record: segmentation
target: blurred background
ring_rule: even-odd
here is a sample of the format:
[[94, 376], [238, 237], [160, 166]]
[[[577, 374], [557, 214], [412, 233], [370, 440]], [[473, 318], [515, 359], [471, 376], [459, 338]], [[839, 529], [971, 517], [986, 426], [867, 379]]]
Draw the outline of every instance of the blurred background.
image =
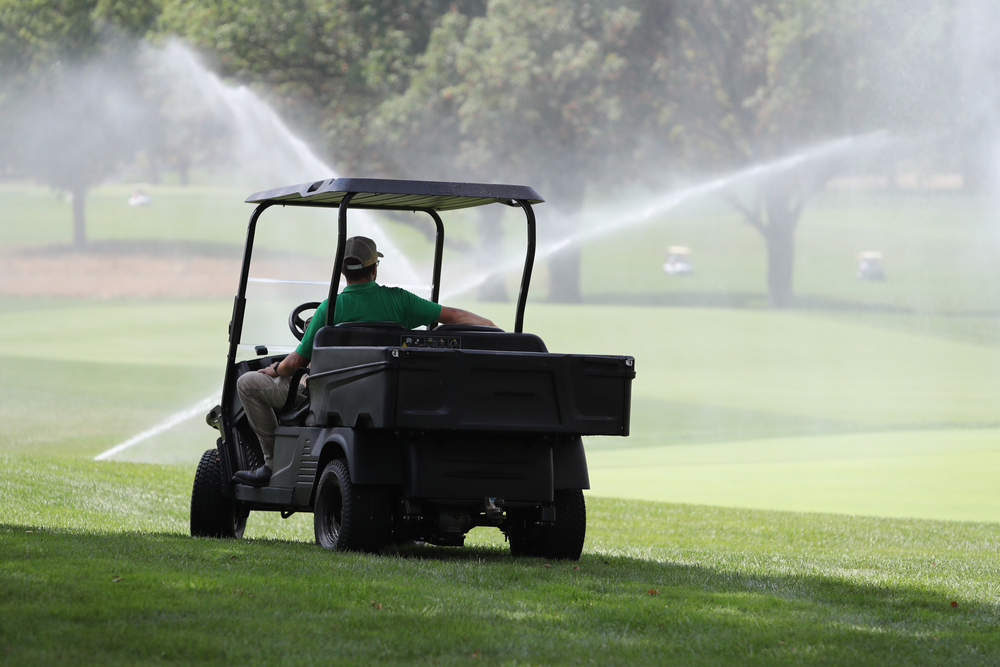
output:
[[[527, 184], [538, 189], [540, 246], [525, 325], [554, 351], [635, 355], [632, 436], [587, 441], [594, 495], [730, 506], [1000, 522], [1000, 329], [1000, 47], [994, 37], [1000, 6], [989, 0], [634, 0], [525, 2], [510, 0], [0, 0], [0, 455], [94, 457], [191, 466], [215, 440], [202, 418], [220, 388], [251, 192], [338, 175]], [[253, 276], [303, 281], [289, 293], [255, 282], [246, 343], [292, 346], [284, 321], [295, 304], [322, 298], [332, 267], [333, 213], [276, 210], [263, 218]], [[525, 239], [522, 218], [491, 208], [455, 214], [448, 227], [442, 301], [481, 312], [510, 330]], [[429, 280], [432, 225], [418, 215], [352, 219], [352, 231], [374, 237], [385, 254], [379, 278], [418, 290]]]

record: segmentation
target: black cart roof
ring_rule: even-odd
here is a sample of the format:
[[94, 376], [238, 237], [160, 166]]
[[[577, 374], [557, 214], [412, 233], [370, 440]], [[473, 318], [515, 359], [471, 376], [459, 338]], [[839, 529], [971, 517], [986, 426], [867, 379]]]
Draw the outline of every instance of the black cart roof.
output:
[[338, 207], [346, 194], [355, 193], [349, 207], [388, 210], [427, 210], [444, 211], [498, 203], [514, 205], [518, 199], [533, 205], [544, 201], [532, 187], [512, 185], [356, 178], [337, 178], [282, 187], [255, 193], [246, 198], [247, 203], [271, 202], [284, 205]]

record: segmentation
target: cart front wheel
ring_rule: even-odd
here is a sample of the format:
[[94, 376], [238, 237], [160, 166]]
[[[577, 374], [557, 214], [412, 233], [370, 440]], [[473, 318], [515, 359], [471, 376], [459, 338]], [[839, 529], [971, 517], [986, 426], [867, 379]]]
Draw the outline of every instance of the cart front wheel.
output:
[[221, 458], [217, 449], [210, 449], [203, 454], [197, 468], [192, 491], [190, 511], [190, 531], [192, 536], [228, 538], [242, 538], [244, 531], [247, 517], [238, 511], [237, 503], [233, 499], [223, 496], [223, 475]]

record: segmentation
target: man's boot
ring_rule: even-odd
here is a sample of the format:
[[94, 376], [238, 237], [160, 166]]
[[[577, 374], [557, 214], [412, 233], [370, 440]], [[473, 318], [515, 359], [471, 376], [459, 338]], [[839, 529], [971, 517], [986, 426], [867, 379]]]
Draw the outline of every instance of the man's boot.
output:
[[240, 470], [234, 476], [233, 481], [255, 487], [263, 487], [267, 486], [272, 475], [272, 471], [268, 466], [263, 466], [250, 471]]

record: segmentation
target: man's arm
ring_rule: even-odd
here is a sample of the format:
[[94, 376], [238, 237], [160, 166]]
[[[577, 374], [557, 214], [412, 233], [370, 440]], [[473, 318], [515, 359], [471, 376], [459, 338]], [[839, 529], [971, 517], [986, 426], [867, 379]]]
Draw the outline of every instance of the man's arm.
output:
[[297, 369], [310, 363], [309, 359], [301, 355], [297, 352], [293, 351], [281, 361], [276, 371], [274, 365], [263, 368], [258, 371], [263, 373], [271, 377], [284, 376], [292, 376]]
[[466, 324], [486, 326], [496, 326], [492, 321], [468, 311], [460, 309], [442, 306], [439, 321], [445, 324]]

